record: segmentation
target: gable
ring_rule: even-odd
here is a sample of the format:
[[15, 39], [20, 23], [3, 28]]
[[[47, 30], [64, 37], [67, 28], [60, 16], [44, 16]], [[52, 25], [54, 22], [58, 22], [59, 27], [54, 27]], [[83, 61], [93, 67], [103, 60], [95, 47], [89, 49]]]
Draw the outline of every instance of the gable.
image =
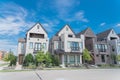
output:
[[90, 28], [87, 28], [85, 32], [84, 31], [84, 36], [89, 37], [96, 37], [96, 36]]
[[111, 37], [118, 39], [119, 39], [119, 37], [113, 29], [112, 29], [108, 35], [107, 37], [109, 41]]
[[67, 25], [66, 25], [55, 35], [61, 36], [63, 34], [70, 34], [75, 35], [71, 28]]
[[44, 29], [40, 23], [37, 23], [26, 32], [28, 33], [34, 33], [43, 34], [47, 35], [47, 33], [45, 29]]

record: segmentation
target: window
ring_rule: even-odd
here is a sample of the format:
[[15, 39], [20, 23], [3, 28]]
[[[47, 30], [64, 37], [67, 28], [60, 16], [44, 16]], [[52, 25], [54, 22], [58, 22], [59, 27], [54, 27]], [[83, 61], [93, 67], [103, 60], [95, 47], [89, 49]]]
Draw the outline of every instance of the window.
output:
[[45, 50], [46, 48], [46, 43], [43, 43], [43, 46]]
[[102, 52], [106, 52], [107, 48], [107, 45], [103, 44], [98, 44], [97, 46], [99, 51]]
[[35, 43], [35, 50], [41, 50], [41, 43]]
[[81, 43], [80, 41], [79, 46], [82, 50], [83, 46], [82, 41]]
[[70, 61], [70, 64], [74, 64], [75, 62], [75, 56], [74, 55], [70, 55], [69, 57]]
[[59, 43], [58, 45], [58, 41], [55, 41], [55, 49], [58, 49]]
[[32, 49], [33, 49], [33, 42], [30, 42], [29, 44], [29, 48]]
[[68, 48], [71, 48], [71, 42], [69, 40], [67, 43]]
[[23, 48], [25, 48], [24, 43], [21, 43], [21, 53], [24, 53], [25, 49]]
[[67, 63], [67, 55], [64, 55], [64, 62]]
[[64, 42], [62, 42], [62, 49], [64, 49]]
[[74, 36], [72, 35], [68, 35], [68, 37], [72, 38]]
[[72, 42], [71, 45], [71, 50], [78, 51], [79, 49], [79, 43], [77, 42]]

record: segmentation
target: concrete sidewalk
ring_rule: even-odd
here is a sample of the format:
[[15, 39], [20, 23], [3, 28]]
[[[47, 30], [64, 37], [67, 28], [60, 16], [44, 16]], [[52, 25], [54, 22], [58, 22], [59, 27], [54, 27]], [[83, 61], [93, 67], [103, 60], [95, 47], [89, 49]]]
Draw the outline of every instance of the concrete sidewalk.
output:
[[[46, 70], [36, 71], [42, 79], [41, 80], [120, 80], [120, 69], [82, 69], [80, 70]], [[34, 71], [30, 71], [28, 72], [0, 72], [0, 80], [40, 80], [38, 76], [36, 74]]]

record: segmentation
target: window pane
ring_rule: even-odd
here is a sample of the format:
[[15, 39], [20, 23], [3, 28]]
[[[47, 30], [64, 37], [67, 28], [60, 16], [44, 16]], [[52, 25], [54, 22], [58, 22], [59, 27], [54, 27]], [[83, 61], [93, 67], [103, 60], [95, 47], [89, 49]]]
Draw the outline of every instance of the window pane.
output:
[[70, 48], [71, 44], [71, 42], [69, 40], [67, 43], [68, 48]]
[[46, 48], [46, 43], [43, 43], [43, 46], [45, 50]]
[[30, 42], [29, 44], [29, 48], [32, 49], [33, 49], [33, 42]]

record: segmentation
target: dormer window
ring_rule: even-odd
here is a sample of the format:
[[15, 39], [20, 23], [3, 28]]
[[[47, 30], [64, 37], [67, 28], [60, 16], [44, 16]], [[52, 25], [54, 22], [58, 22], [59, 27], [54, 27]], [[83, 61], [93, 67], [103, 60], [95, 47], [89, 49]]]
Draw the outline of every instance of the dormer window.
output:
[[69, 35], [67, 36], [72, 38], [74, 36], [69, 34]]

